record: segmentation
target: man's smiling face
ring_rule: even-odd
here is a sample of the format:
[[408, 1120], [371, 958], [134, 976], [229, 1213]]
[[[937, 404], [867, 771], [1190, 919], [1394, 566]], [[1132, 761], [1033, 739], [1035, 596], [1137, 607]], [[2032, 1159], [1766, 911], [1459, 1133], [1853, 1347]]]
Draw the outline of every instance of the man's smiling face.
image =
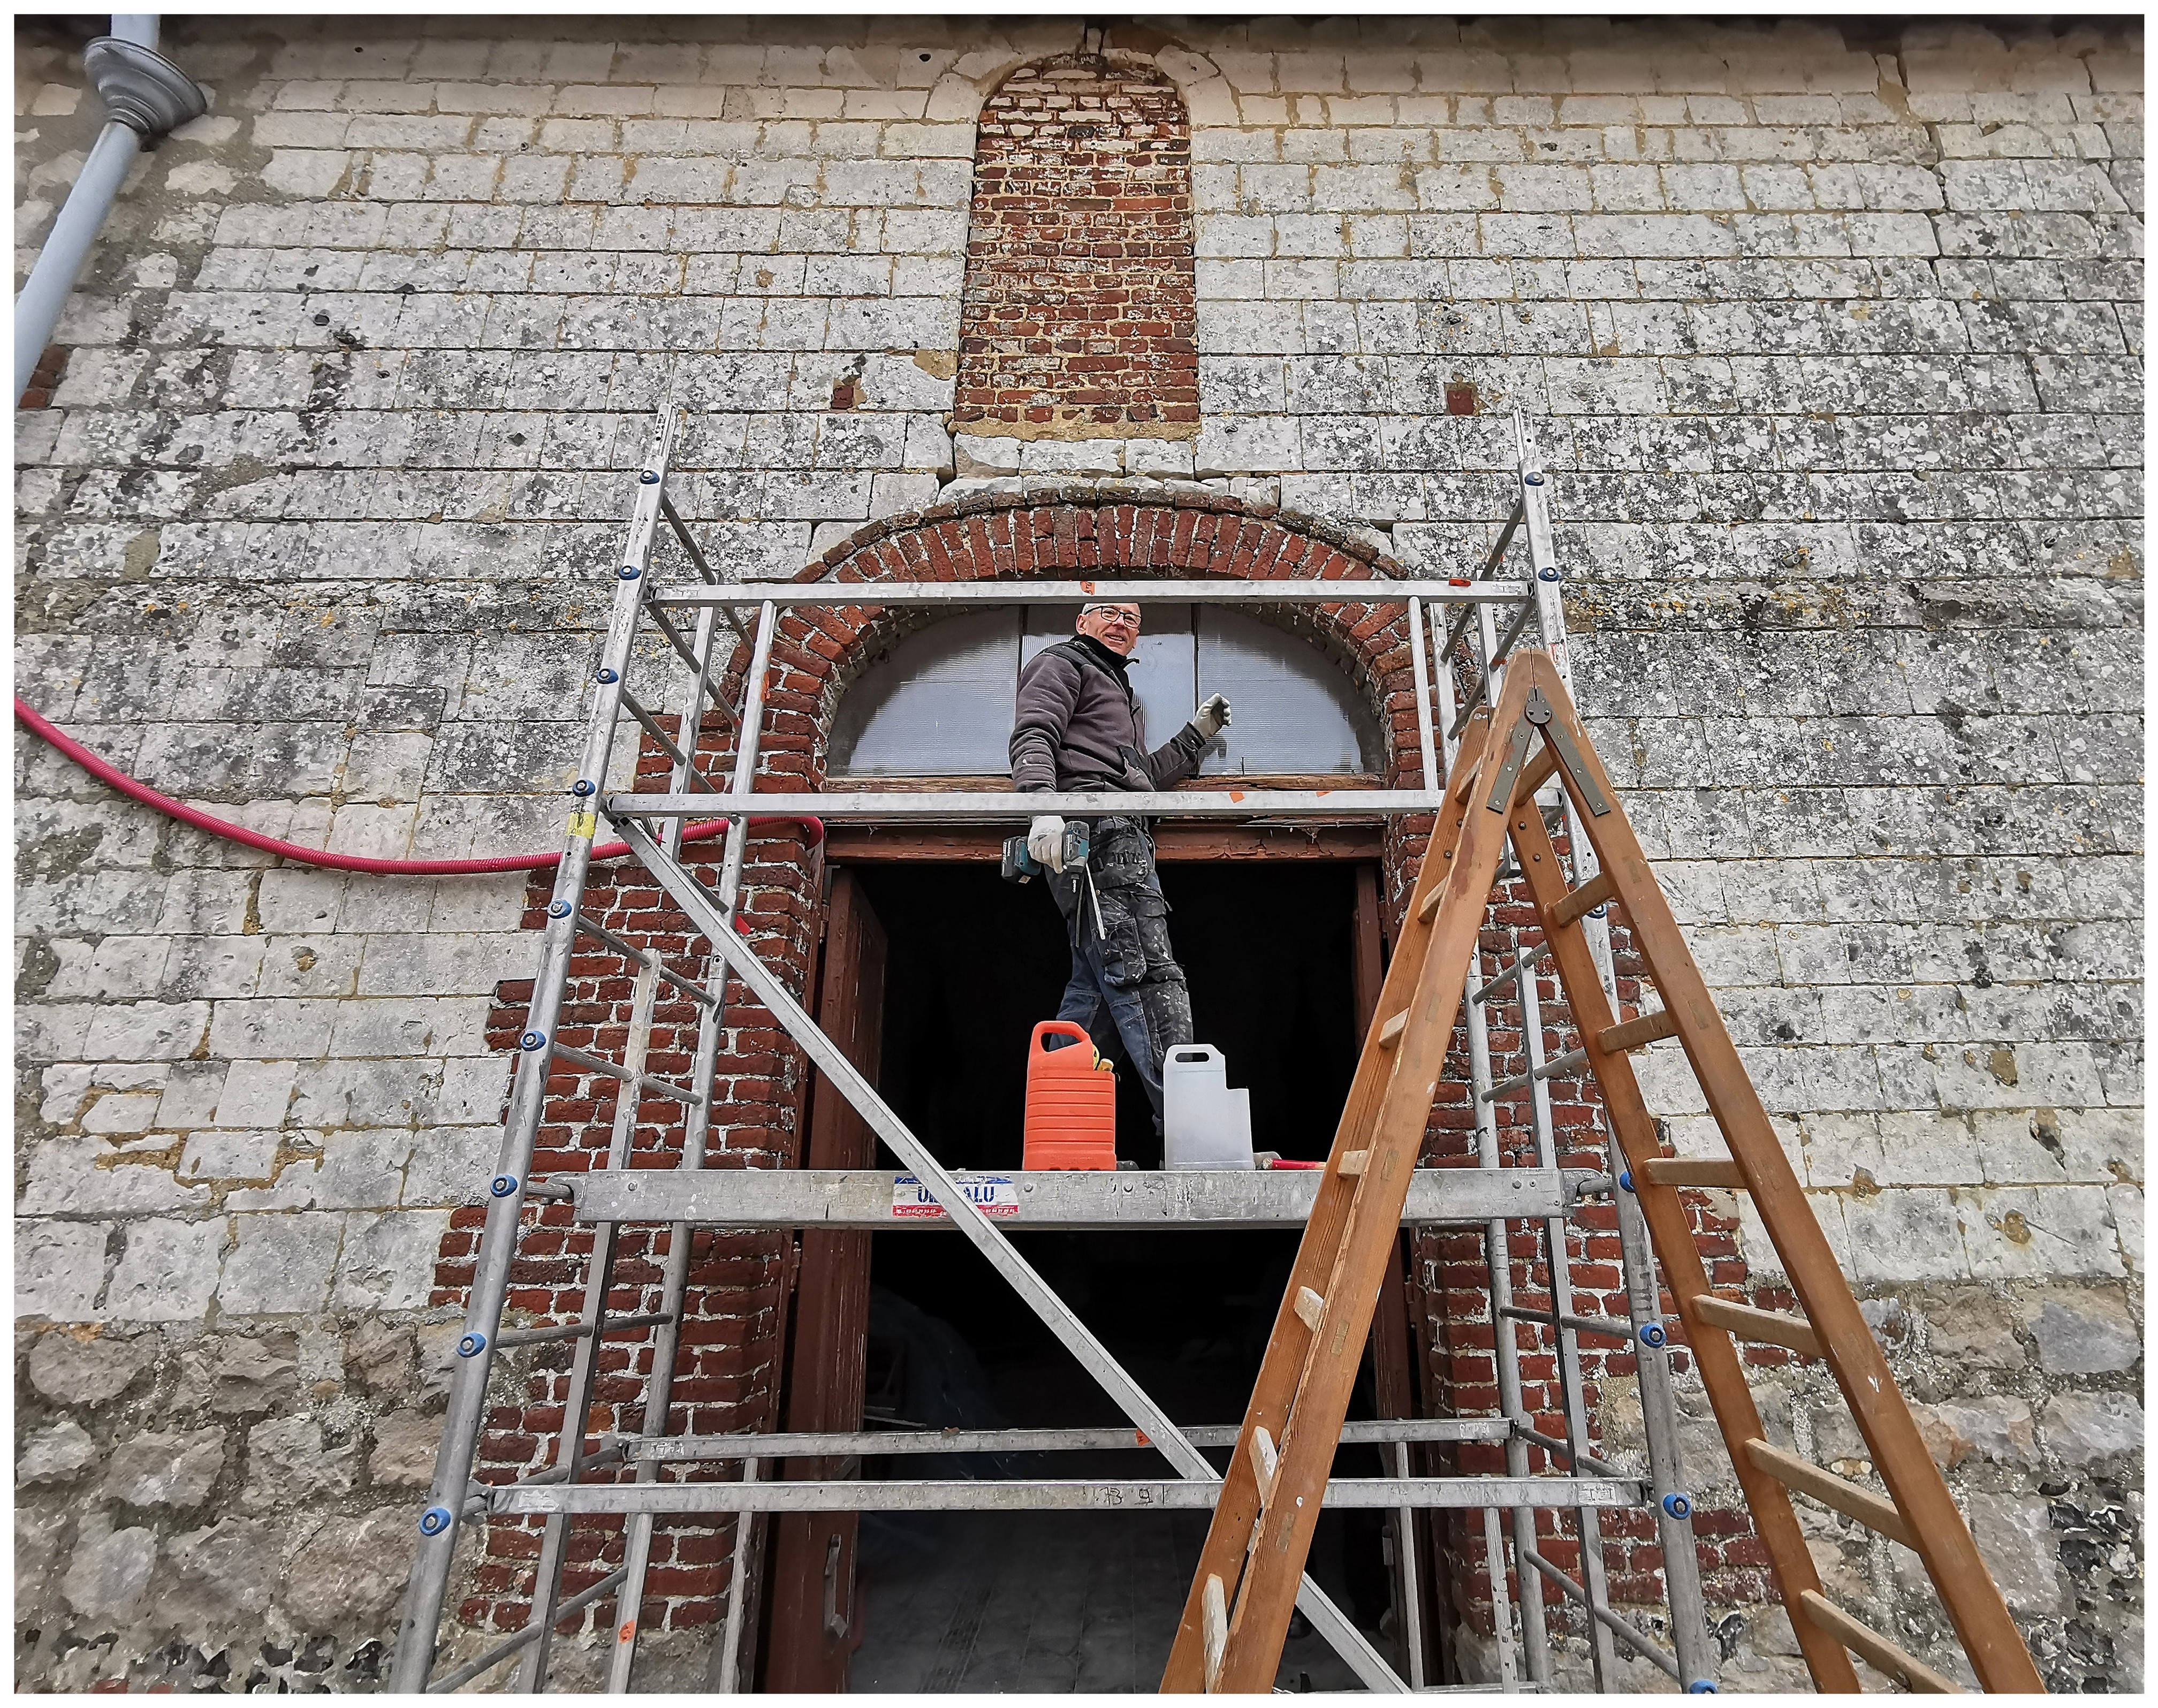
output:
[[1138, 607], [1132, 605], [1098, 604], [1084, 606], [1076, 623], [1076, 632], [1091, 637], [1119, 656], [1128, 657], [1134, 650], [1140, 630], [1141, 615]]

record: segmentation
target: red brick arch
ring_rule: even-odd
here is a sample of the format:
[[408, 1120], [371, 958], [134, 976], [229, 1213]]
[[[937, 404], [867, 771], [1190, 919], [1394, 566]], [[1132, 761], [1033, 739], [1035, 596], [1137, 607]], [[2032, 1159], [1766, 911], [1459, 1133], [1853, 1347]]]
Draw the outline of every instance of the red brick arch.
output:
[[[831, 548], [795, 579], [842, 581], [1130, 579], [1363, 581], [1404, 579], [1403, 598], [1417, 589], [1397, 563], [1340, 526], [1262, 503], [1206, 492], [1080, 484], [1028, 493], [984, 493], [870, 524]], [[861, 606], [798, 607], [784, 616], [775, 642], [763, 787], [819, 788], [824, 781], [827, 739], [839, 699], [864, 670], [906, 633], [935, 620], [934, 613], [877, 609], [866, 596]], [[1422, 771], [1404, 605], [1350, 602], [1265, 607], [1269, 621], [1309, 640], [1345, 672], [1365, 698], [1386, 740], [1385, 780], [1389, 787], [1417, 787]]]

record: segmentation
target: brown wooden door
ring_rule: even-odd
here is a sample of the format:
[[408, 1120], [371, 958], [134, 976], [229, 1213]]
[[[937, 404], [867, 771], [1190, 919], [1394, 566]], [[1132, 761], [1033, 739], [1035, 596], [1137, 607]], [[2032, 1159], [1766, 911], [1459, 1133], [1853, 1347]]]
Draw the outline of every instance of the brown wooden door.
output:
[[[780, 1427], [787, 1432], [856, 1431], [862, 1428], [871, 1236], [867, 1231], [803, 1231]], [[858, 1514], [782, 1514], [775, 1524], [765, 1688], [773, 1692], [844, 1692], [849, 1658], [863, 1635], [854, 1583]], [[873, 1084], [879, 1074], [886, 939], [853, 872], [843, 866], [834, 868], [818, 994], [818, 1024]], [[820, 1074], [811, 1092], [803, 1166], [818, 1170], [874, 1167], [876, 1141], [868, 1126]], [[860, 1460], [794, 1460], [786, 1473], [796, 1480], [859, 1477]]]

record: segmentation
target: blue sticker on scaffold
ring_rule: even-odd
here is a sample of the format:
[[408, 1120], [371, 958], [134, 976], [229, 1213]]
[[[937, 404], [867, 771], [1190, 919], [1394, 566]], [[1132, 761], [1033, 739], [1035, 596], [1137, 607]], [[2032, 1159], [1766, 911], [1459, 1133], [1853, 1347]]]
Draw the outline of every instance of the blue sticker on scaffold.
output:
[[[968, 1199], [988, 1215], [997, 1217], [1016, 1215], [1019, 1209], [1015, 1184], [1009, 1176], [963, 1174], [953, 1177]], [[930, 1190], [912, 1174], [901, 1174], [894, 1181], [891, 1215], [896, 1219], [937, 1219], [948, 1216]]]

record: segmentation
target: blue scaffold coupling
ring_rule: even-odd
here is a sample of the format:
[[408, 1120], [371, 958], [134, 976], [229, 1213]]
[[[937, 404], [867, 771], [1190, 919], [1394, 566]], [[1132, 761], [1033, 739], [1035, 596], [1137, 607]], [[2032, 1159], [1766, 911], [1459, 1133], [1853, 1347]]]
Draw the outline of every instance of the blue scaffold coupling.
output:
[[1538, 579], [1548, 582], [1557, 582], [1560, 579], [1560, 572], [1555, 567], [1546, 567], [1538, 571]]
[[596, 792], [596, 783], [590, 779], [580, 778], [572, 785], [571, 794], [580, 797], [587, 797]]
[[641, 484], [657, 484], [661, 477], [658, 472], [648, 469], [640, 472], [639, 479]]
[[1711, 1680], [1702, 1679], [1692, 1681], [1687, 1687], [1687, 1694], [1720, 1694], [1720, 1690], [1717, 1683]]
[[1690, 1519], [1692, 1509], [1690, 1497], [1682, 1492], [1674, 1491], [1665, 1495], [1660, 1503], [1662, 1509], [1666, 1514], [1675, 1520], [1682, 1521]]
[[518, 1189], [519, 1182], [515, 1177], [506, 1174], [495, 1176], [490, 1183], [490, 1192], [496, 1197], [500, 1198], [510, 1196]]
[[632, 564], [626, 564], [618, 570], [618, 578], [626, 581], [634, 581], [639, 578], [642, 573], [641, 566]]
[[1618, 1183], [1622, 1189], [1630, 1194], [1635, 1190], [1634, 1178], [1629, 1169], [1620, 1173], [1618, 1178]]
[[1525, 483], [1532, 486], [1540, 486], [1544, 483], [1544, 475], [1540, 472], [1530, 472], [1524, 476]]
[[1588, 916], [1600, 919], [1606, 918], [1608, 911], [1608, 904], [1602, 904], [1589, 911]]
[[460, 1357], [471, 1358], [485, 1350], [488, 1344], [485, 1334], [477, 1332], [468, 1332], [462, 1337], [457, 1344], [457, 1350]]
[[550, 903], [548, 911], [550, 916], [559, 919], [568, 917], [574, 911], [572, 904], [566, 900], [557, 900]]
[[1666, 1344], [1667, 1335], [1664, 1326], [1660, 1321], [1643, 1324], [1638, 1331], [1638, 1338], [1644, 1345], [1652, 1349], [1660, 1349]]
[[449, 1527], [453, 1516], [447, 1508], [438, 1505], [430, 1507], [424, 1511], [419, 1520], [419, 1528], [422, 1535], [431, 1537], [441, 1534]]
[[530, 1030], [523, 1034], [519, 1039], [520, 1046], [526, 1050], [536, 1050], [544, 1047], [547, 1042], [546, 1035], [540, 1030]]
[[597, 671], [596, 678], [596, 681], [602, 684], [612, 684], [619, 679], [619, 673], [612, 668], [603, 667]]

